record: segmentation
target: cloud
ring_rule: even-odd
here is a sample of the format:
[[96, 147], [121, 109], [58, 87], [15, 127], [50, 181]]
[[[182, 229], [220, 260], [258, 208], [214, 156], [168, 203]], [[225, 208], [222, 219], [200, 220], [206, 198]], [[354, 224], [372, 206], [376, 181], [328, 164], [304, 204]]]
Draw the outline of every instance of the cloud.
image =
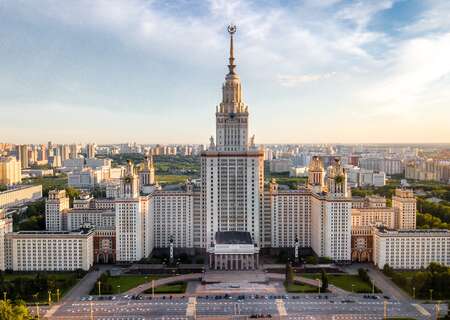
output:
[[[448, 47], [450, 27], [447, 17], [450, 10], [446, 1], [430, 0], [425, 11], [399, 35], [379, 28], [374, 30], [370, 27], [383, 11], [395, 10], [395, 0], [366, 1], [312, 0], [293, 2], [279, 2], [248, 0], [220, 0], [176, 2], [166, 6], [160, 2], [141, 0], [100, 0], [19, 2], [11, 0], [3, 2], [0, 14], [0, 31], [5, 49], [0, 54], [10, 51], [8, 37], [15, 37], [21, 56], [12, 60], [2, 59], [5, 65], [21, 65], [18, 60], [26, 62], [26, 70], [18, 68], [14, 74], [23, 75], [28, 88], [40, 88], [39, 84], [54, 81], [58, 85], [48, 86], [48, 96], [38, 99], [32, 93], [23, 95], [13, 76], [0, 76], [0, 94], [0, 109], [14, 104], [14, 98], [22, 103], [39, 101], [34, 107], [48, 113], [54, 123], [62, 113], [49, 110], [55, 101], [66, 106], [85, 104], [80, 109], [112, 110], [115, 103], [132, 117], [145, 108], [148, 116], [186, 115], [184, 121], [206, 139], [213, 125], [199, 125], [198, 110], [204, 115], [208, 109], [197, 106], [216, 103], [220, 96], [220, 79], [226, 71], [227, 37], [225, 28], [230, 22], [237, 23], [236, 50], [238, 69], [244, 83], [246, 99], [258, 106], [260, 121], [271, 122], [273, 118], [264, 119], [265, 110], [269, 115], [274, 103], [282, 105], [286, 113], [292, 112], [292, 119], [303, 119], [302, 114], [318, 116], [325, 111], [332, 119], [352, 114], [372, 120], [382, 127], [386, 117], [379, 121], [382, 114], [419, 120], [425, 105], [439, 107], [449, 102]], [[84, 37], [102, 40], [102, 54], [112, 55], [121, 52], [112, 62], [118, 62], [119, 68], [107, 75], [111, 77], [103, 81], [100, 67], [95, 77], [89, 77], [91, 70], [96, 70], [102, 57], [90, 45], [74, 47], [73, 55], [85, 58], [80, 64], [84, 70], [77, 79], [76, 73], [62, 73], [66, 66], [49, 63], [43, 75], [33, 72], [33, 60], [42, 65], [42, 60], [32, 57], [52, 57], [51, 53], [77, 38], [81, 44]], [[31, 34], [27, 28], [38, 28], [42, 34], [37, 41], [26, 41]], [[171, 126], [160, 127], [160, 136], [172, 135]], [[39, 56], [28, 46], [30, 42], [41, 44], [45, 50], [38, 48]], [[18, 30], [3, 28], [13, 16]], [[300, 87], [313, 83], [307, 90], [284, 90], [280, 87]], [[67, 92], [85, 97], [71, 102]], [[257, 133], [263, 140], [271, 134], [263, 131]], [[134, 126], [125, 122], [123, 130], [132, 130]], [[150, 139], [155, 133], [149, 130], [144, 134]], [[67, 98], [57, 96], [61, 91], [67, 94]], [[76, 61], [71, 57], [60, 61]], [[268, 123], [261, 123], [261, 128], [267, 127]], [[112, 81], [110, 86], [100, 84]], [[293, 133], [286, 130], [285, 137]], [[299, 105], [312, 107], [301, 109]]]
[[282, 86], [291, 87], [297, 86], [302, 84], [311, 82], [315, 82], [328, 79], [336, 75], [336, 72], [331, 72], [329, 73], [321, 74], [317, 74], [295, 75], [279, 75], [278, 77], [278, 81]]

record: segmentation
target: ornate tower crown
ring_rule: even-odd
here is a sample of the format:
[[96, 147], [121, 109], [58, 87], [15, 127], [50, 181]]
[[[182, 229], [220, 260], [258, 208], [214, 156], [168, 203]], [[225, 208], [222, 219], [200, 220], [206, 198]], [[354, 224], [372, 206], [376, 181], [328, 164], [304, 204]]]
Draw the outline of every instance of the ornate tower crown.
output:
[[234, 70], [236, 66], [234, 63], [234, 54], [233, 39], [233, 35], [236, 33], [237, 29], [236, 25], [230, 24], [227, 29], [229, 34], [230, 34], [230, 46], [229, 65], [228, 64], [229, 71], [229, 75], [233, 75], [235, 74], [235, 70]]

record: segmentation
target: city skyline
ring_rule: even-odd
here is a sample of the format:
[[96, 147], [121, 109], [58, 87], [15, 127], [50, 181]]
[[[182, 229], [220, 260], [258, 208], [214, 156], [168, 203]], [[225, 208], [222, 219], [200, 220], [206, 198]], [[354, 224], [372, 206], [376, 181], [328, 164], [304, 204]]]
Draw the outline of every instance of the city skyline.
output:
[[5, 2], [1, 13], [0, 28], [4, 42], [0, 57], [5, 62], [6, 70], [0, 81], [0, 110], [8, 121], [3, 123], [0, 134], [5, 142], [19, 143], [55, 141], [62, 143], [77, 141], [95, 141], [99, 144], [128, 141], [143, 143], [208, 143], [206, 138], [215, 132], [209, 117], [220, 100], [217, 90], [221, 84], [226, 62], [223, 27], [231, 21], [239, 26], [236, 67], [243, 80], [244, 98], [252, 113], [250, 132], [256, 132], [257, 143], [444, 143], [449, 141], [450, 129], [446, 124], [450, 111], [445, 108], [450, 100], [448, 91], [450, 64], [446, 57], [450, 52], [448, 44], [450, 26], [440, 13], [450, 9], [443, 1], [406, 1], [354, 2], [329, 0], [325, 1], [306, 1], [299, 4], [239, 1], [225, 2], [172, 3], [135, 1], [110, 5], [104, 2], [50, 3], [38, 6], [32, 3]]

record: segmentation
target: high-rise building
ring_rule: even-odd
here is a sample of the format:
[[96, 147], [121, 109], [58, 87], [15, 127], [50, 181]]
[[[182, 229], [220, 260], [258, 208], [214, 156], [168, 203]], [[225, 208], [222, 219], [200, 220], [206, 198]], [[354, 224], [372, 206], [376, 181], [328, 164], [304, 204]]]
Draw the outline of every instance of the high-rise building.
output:
[[395, 193], [392, 197], [392, 206], [395, 211], [395, 228], [401, 230], [407, 229], [411, 230], [416, 228], [416, 200], [414, 196], [413, 191], [408, 189], [396, 189]]
[[96, 145], [94, 144], [87, 144], [86, 147], [86, 154], [87, 158], [94, 158], [96, 154]]
[[16, 147], [16, 154], [17, 160], [19, 160], [21, 164], [21, 168], [28, 168], [29, 166], [28, 147], [28, 145], [19, 145], [17, 146]]
[[5, 238], [6, 234], [12, 232], [13, 230], [13, 223], [12, 218], [6, 216], [6, 215], [3, 209], [0, 209], [0, 271], [2, 271], [6, 270], [6, 261], [7, 255], [5, 251]]
[[254, 138], [248, 139], [249, 129], [249, 115], [248, 108], [243, 101], [241, 82], [236, 70], [234, 55], [234, 39], [235, 27], [229, 27], [230, 41], [229, 71], [222, 87], [222, 101], [216, 109], [216, 143], [211, 136], [209, 149], [201, 154], [201, 183], [202, 211], [206, 221], [206, 233], [203, 237], [202, 247], [210, 247], [215, 240], [215, 236], [218, 231], [245, 231], [250, 233], [253, 241], [259, 244], [260, 238], [260, 203], [262, 199], [264, 179], [263, 160], [264, 152], [256, 148], [254, 144]]
[[13, 157], [0, 157], [0, 184], [9, 185], [13, 185], [17, 184], [21, 182], [21, 164]]
[[69, 208], [69, 199], [66, 195], [65, 190], [53, 190], [49, 192], [48, 198], [46, 201], [45, 214], [46, 230], [51, 231], [55, 231], [68, 230], [65, 228], [66, 222], [62, 213]]
[[119, 197], [115, 201], [115, 206], [116, 218], [115, 222], [116, 228], [116, 257], [117, 261], [123, 261], [132, 262], [137, 261], [149, 255], [153, 248], [153, 215], [151, 215], [149, 209], [153, 200], [146, 196], [139, 196], [139, 190], [138, 177], [131, 161], [128, 161], [126, 171], [124, 176], [121, 180]]

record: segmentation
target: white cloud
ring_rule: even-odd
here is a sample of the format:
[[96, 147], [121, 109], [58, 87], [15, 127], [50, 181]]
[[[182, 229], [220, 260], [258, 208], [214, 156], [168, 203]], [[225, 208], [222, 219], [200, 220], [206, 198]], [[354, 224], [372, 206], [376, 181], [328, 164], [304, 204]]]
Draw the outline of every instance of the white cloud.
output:
[[277, 77], [280, 84], [287, 87], [292, 87], [306, 83], [319, 81], [328, 79], [336, 75], [336, 72], [329, 72], [331, 73], [320, 74], [316, 74], [294, 75], [280, 75]]

